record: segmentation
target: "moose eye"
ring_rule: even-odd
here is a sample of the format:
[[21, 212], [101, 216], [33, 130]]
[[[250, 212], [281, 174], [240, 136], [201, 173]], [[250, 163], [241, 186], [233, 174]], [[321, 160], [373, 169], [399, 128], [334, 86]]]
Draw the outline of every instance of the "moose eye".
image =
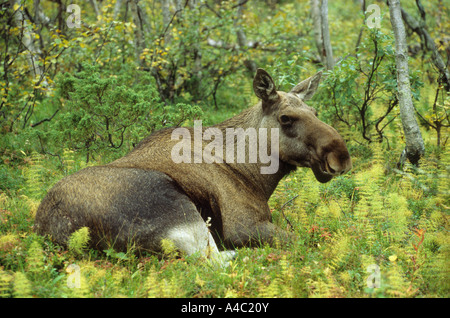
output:
[[287, 126], [288, 126], [292, 125], [293, 121], [293, 120], [290, 116], [286, 115], [281, 115], [279, 118], [281, 124]]

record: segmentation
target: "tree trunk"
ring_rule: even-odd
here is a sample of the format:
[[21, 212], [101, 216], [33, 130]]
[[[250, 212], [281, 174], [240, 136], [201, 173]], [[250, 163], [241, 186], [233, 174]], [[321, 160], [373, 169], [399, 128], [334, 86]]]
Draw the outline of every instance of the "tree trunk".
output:
[[171, 41], [171, 34], [170, 30], [169, 25], [171, 21], [170, 2], [170, 0], [161, 0], [161, 5], [163, 21], [163, 27], [166, 31], [164, 35], [164, 42], [167, 46]]
[[96, 15], [96, 18], [100, 16], [101, 16], [101, 14], [98, 4], [96, 0], [90, 0], [91, 4], [93, 7], [94, 11]]
[[[22, 7], [22, 1], [20, 0], [11, 1], [13, 7], [17, 7], [17, 11], [14, 16], [17, 27], [21, 28], [22, 35], [21, 40], [23, 45], [28, 52], [27, 57], [29, 63], [35, 77], [43, 78], [43, 72], [39, 64], [39, 54], [41, 53], [39, 49], [35, 47], [34, 42], [35, 35], [28, 26], [28, 23], [26, 19], [25, 14]], [[42, 84], [44, 87], [48, 85], [47, 81], [43, 79]]]
[[200, 2], [196, 0], [190, 0], [188, 4], [190, 9], [196, 17], [195, 17], [191, 27], [196, 32], [198, 37], [196, 42], [190, 45], [191, 49], [190, 53], [194, 62], [192, 68], [192, 75], [189, 82], [191, 92], [193, 96], [194, 100], [201, 100], [202, 95], [201, 88], [201, 84], [203, 76], [202, 72], [202, 51], [201, 53], [199, 42], [201, 34], [199, 24], [199, 18], [200, 14], [199, 10]]
[[122, 6], [122, 0], [116, 0], [116, 2], [114, 8], [113, 15], [113, 19], [116, 20], [118, 16]]
[[40, 5], [40, 0], [34, 0], [33, 2], [34, 14], [35, 24], [39, 24], [46, 25], [50, 22], [50, 19], [43, 13], [41, 8]]
[[322, 25], [321, 21], [320, 4], [320, 0], [311, 0], [311, 15], [313, 23], [313, 27], [315, 43], [319, 54], [319, 58], [321, 62], [321, 63], [325, 64], [325, 55], [322, 36]]
[[138, 4], [139, 0], [130, 0], [129, 2], [130, 6], [130, 10], [132, 14], [133, 19], [133, 23], [134, 23], [136, 27], [134, 31], [135, 37], [135, 52], [136, 60], [137, 64], [141, 66], [143, 61], [139, 58], [145, 46], [143, 30], [143, 22], [139, 13], [139, 9]]
[[397, 77], [398, 97], [400, 108], [400, 115], [404, 132], [406, 144], [406, 156], [412, 164], [417, 165], [419, 160], [423, 156], [425, 148], [421, 133], [416, 119], [413, 105], [409, 78], [409, 74], [406, 35], [404, 25], [402, 19], [400, 1], [398, 0], [389, 0], [389, 7], [391, 23], [394, 33], [395, 38], [396, 54]]
[[[424, 47], [432, 53], [432, 59], [433, 63], [439, 71], [441, 75], [443, 83], [447, 92], [450, 92], [450, 73], [444, 60], [439, 53], [434, 41], [423, 25], [410, 15], [403, 9], [401, 9], [401, 14], [406, 25], [413, 31], [418, 34], [423, 41]], [[419, 6], [421, 14], [424, 18], [425, 14], [421, 5]]]
[[[247, 39], [242, 27], [241, 22], [242, 17], [243, 13], [243, 8], [245, 4], [246, 0], [241, 0], [238, 4], [236, 14], [236, 19], [234, 25], [236, 29], [237, 41], [240, 49], [244, 51], [248, 49], [247, 43]], [[250, 59], [245, 59], [244, 64], [249, 71], [253, 74], [256, 73], [257, 67], [256, 68], [256, 63], [254, 61]]]
[[324, 48], [326, 63], [327, 70], [331, 70], [334, 67], [335, 63], [333, 56], [331, 43], [330, 40], [330, 36], [328, 22], [328, 1], [326, 0], [322, 0], [321, 8], [321, 12], [322, 34]]

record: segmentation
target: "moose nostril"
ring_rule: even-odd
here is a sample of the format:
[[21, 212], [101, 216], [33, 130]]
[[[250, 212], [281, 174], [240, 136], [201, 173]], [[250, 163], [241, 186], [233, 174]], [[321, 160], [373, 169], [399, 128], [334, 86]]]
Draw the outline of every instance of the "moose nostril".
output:
[[326, 167], [329, 173], [331, 174], [335, 174], [336, 172], [330, 165], [328, 161], [326, 163]]

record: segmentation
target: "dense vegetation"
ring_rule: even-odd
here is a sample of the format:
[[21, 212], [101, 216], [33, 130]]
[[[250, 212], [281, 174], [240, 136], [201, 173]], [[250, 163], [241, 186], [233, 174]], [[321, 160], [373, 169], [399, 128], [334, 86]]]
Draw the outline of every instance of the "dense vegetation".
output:
[[[287, 247], [241, 248], [227, 267], [217, 268], [198, 258], [178, 255], [168, 243], [164, 257], [115, 252], [113, 248], [101, 252], [85, 248], [90, 234], [84, 228], [74, 234], [68, 250], [56, 245], [49, 239], [32, 233], [33, 219], [41, 199], [58, 180], [87, 166], [106, 163], [127, 153], [143, 137], [161, 127], [191, 124], [193, 119], [202, 118], [204, 125], [220, 122], [256, 102], [251, 85], [255, 67], [262, 67], [271, 73], [280, 90], [286, 90], [324, 67], [315, 45], [309, 0], [225, 1], [200, 0], [194, 1], [79, 1], [81, 22], [79, 28], [69, 28], [67, 21], [72, 13], [65, 10], [71, 1], [0, 1], [0, 297], [445, 297], [450, 295], [450, 260], [449, 213], [450, 163], [448, 137], [450, 96], [424, 38], [408, 29], [410, 77], [415, 109], [426, 149], [419, 166], [398, 163], [405, 144], [398, 106], [394, 39], [386, 3], [373, 1], [381, 8], [381, 28], [368, 28], [359, 1], [329, 1], [328, 15], [335, 66], [327, 72], [317, 94], [309, 103], [318, 110], [320, 118], [337, 128], [347, 141], [354, 168], [350, 173], [319, 185], [310, 170], [300, 169], [283, 179], [270, 200], [274, 222], [281, 227], [298, 234], [299, 240]], [[425, 25], [439, 52], [448, 62], [450, 55], [450, 1], [402, 1], [403, 9]]]

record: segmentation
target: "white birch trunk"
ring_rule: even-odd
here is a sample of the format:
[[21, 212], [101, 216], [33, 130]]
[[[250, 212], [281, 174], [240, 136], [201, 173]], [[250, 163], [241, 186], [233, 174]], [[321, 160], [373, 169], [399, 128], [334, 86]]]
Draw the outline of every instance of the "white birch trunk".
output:
[[90, 0], [91, 4], [93, 7], [94, 11], [96, 15], [96, 17], [97, 17], [101, 16], [101, 12], [100, 12], [98, 4], [96, 0]]
[[[27, 57], [29, 63], [35, 77], [40, 79], [43, 78], [43, 72], [39, 64], [39, 58], [40, 50], [34, 46], [34, 39], [35, 37], [33, 32], [29, 31], [28, 24], [26, 19], [25, 14], [22, 9], [22, 0], [13, 0], [12, 2], [13, 6], [18, 8], [14, 16], [16, 25], [20, 28], [23, 35], [22, 38], [22, 43], [28, 52]], [[47, 82], [44, 77], [42, 83], [43, 86], [48, 86]]]
[[319, 54], [319, 58], [322, 63], [325, 64], [325, 54], [323, 45], [322, 32], [321, 14], [320, 9], [320, 0], [312, 0], [310, 1], [311, 9], [311, 15], [313, 23], [313, 28], [315, 43]]
[[136, 27], [134, 31], [135, 35], [135, 50], [136, 60], [139, 65], [142, 65], [142, 61], [140, 58], [140, 56], [145, 46], [144, 41], [143, 27], [141, 18], [139, 14], [139, 10], [138, 5], [139, 0], [132, 0], [129, 2], [130, 6], [130, 10], [132, 14], [133, 19], [133, 23], [134, 23]]
[[114, 8], [113, 15], [113, 19], [116, 20], [119, 13], [121, 9], [122, 5], [122, 0], [116, 0], [116, 2]]
[[171, 20], [170, 4], [170, 0], [161, 0], [161, 5], [163, 20], [163, 27], [165, 31], [167, 28], [167, 32], [164, 35], [164, 42], [167, 46], [171, 41], [171, 34], [169, 25]]
[[330, 36], [328, 22], [328, 1], [326, 0], [322, 0], [321, 9], [321, 15], [322, 33], [323, 43], [325, 54], [327, 70], [331, 70], [334, 67], [335, 63], [333, 56], [331, 43], [330, 40]]
[[415, 117], [409, 78], [408, 55], [405, 28], [402, 19], [400, 1], [398, 0], [389, 0], [389, 7], [391, 23], [394, 33], [395, 38], [397, 75], [398, 97], [400, 108], [400, 115], [404, 131], [406, 146], [406, 156], [411, 163], [416, 164], [424, 153], [425, 147], [419, 127]]
[[[247, 50], [248, 48], [246, 35], [242, 27], [241, 22], [243, 14], [243, 10], [244, 4], [239, 4], [237, 8], [236, 15], [236, 19], [234, 25], [236, 29], [236, 33], [238, 45], [241, 50]], [[253, 74], [255, 73], [257, 69], [256, 64], [253, 60], [247, 59], [244, 62], [244, 64], [249, 71]]]

